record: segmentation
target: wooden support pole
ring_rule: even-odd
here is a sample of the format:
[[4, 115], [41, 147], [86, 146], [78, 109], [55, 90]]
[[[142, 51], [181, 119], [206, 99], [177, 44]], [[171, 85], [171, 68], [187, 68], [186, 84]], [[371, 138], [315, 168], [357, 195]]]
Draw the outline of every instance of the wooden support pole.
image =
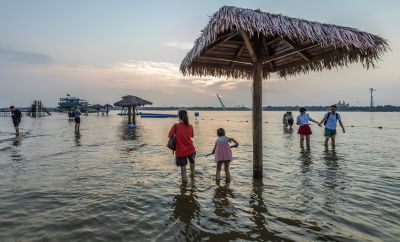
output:
[[137, 125], [136, 124], [136, 106], [133, 106], [133, 112], [132, 114], [133, 124]]
[[262, 133], [262, 128], [263, 124], [262, 119], [262, 81], [263, 65], [260, 59], [254, 63], [253, 70], [253, 90], [252, 109], [253, 125], [252, 123], [253, 131], [253, 179], [263, 179], [263, 156]]
[[132, 123], [132, 107], [130, 106], [128, 106], [128, 124]]

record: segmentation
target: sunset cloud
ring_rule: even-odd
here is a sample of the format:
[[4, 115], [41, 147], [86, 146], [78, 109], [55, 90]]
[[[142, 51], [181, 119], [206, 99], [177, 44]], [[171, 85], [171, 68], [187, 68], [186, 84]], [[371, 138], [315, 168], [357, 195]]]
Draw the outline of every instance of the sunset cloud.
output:
[[192, 48], [193, 47], [193, 43], [191, 42], [167, 42], [163, 44], [163, 45], [168, 47], [180, 49], [184, 50], [188, 50]]

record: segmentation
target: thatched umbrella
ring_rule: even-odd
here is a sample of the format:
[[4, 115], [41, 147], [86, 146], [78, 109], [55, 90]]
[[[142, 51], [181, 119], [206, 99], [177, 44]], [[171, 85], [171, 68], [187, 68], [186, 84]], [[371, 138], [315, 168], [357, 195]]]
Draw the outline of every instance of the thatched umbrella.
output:
[[124, 107], [122, 108], [127, 107], [128, 109], [128, 124], [132, 123], [132, 117], [133, 119], [133, 123], [135, 123], [135, 115], [137, 106], [152, 105], [152, 103], [148, 101], [138, 97], [130, 95], [126, 95], [128, 96], [123, 96], [121, 100], [113, 104], [115, 105], [113, 106]]
[[109, 104], [106, 104], [102, 107], [106, 109], [106, 112], [108, 116], [109, 110], [109, 109], [113, 107], [113, 106]]
[[96, 104], [89, 107], [89, 108], [99, 111], [102, 107], [103, 109], [103, 106], [99, 104]]
[[387, 42], [381, 37], [352, 28], [314, 22], [278, 15], [261, 12], [260, 10], [254, 10], [225, 6], [220, 9], [212, 16], [207, 26], [203, 29], [200, 37], [195, 41], [194, 46], [184, 59], [180, 69], [184, 75], [212, 76], [234, 78], [253, 78], [253, 167], [253, 177], [257, 179], [262, 178], [262, 79], [267, 79], [270, 73], [275, 73], [281, 77], [322, 70], [348, 66], [352, 63], [361, 62], [365, 68], [374, 67], [375, 61], [379, 60], [380, 55], [389, 49]]

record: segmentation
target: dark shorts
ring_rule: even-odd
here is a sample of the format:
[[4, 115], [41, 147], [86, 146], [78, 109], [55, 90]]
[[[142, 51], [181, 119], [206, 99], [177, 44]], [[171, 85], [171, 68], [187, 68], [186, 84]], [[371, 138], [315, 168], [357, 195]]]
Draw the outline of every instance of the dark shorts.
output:
[[292, 126], [294, 122], [294, 120], [293, 119], [289, 119], [288, 122], [289, 125]]
[[20, 124], [21, 121], [13, 121], [13, 124], [15, 128], [18, 128]]
[[186, 166], [188, 163], [188, 159], [190, 163], [194, 163], [195, 161], [196, 152], [194, 152], [194, 153], [188, 156], [184, 157], [176, 157], [176, 166]]
[[326, 137], [334, 137], [336, 134], [336, 130], [332, 129], [325, 128], [324, 135]]
[[75, 122], [76, 124], [80, 124], [80, 117], [76, 118], [75, 117]]

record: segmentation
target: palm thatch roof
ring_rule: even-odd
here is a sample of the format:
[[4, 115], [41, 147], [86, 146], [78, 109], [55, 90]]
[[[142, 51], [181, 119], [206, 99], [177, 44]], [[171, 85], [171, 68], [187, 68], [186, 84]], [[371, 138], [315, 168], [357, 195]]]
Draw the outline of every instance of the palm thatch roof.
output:
[[138, 97], [130, 95], [126, 95], [128, 96], [123, 96], [121, 100], [115, 103], [114, 102], [114, 106], [125, 107], [142, 106], [147, 105], [152, 105], [152, 103], [148, 101]]
[[382, 53], [388, 50], [389, 46], [385, 39], [375, 35], [352, 28], [303, 20], [275, 14], [271, 14], [255, 10], [246, 9], [230, 6], [226, 6], [219, 9], [211, 18], [207, 26], [203, 29], [200, 37], [195, 41], [194, 46], [183, 60], [180, 69], [184, 75], [202, 75], [222, 76], [236, 78], [251, 78], [253, 74], [254, 50], [248, 48], [249, 42], [261, 49], [256, 58], [263, 62], [263, 77], [267, 79], [268, 73], [276, 73], [281, 77], [346, 66], [352, 63], [361, 62], [365, 68], [375, 67], [375, 62], [379, 59]]
[[102, 108], [103, 108], [103, 106], [99, 104], [94, 104], [96, 105], [89, 106], [89, 108], [98, 110]]
[[109, 104], [106, 104], [102, 107], [107, 108], [112, 108], [113, 106]]

